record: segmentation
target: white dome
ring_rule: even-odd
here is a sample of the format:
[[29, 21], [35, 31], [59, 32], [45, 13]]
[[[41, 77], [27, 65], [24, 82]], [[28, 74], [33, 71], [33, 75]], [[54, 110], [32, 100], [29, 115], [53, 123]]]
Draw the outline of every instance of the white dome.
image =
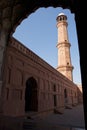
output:
[[59, 13], [59, 15], [57, 16], [66, 15], [64, 13]]

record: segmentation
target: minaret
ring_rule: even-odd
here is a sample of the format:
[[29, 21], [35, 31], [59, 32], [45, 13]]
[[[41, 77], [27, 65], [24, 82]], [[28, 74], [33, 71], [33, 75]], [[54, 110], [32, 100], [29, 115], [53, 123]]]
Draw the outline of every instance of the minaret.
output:
[[57, 17], [56, 19], [57, 21], [58, 37], [58, 41], [57, 45], [58, 51], [58, 65], [57, 70], [64, 75], [69, 79], [72, 81], [73, 81], [73, 74], [72, 76], [73, 67], [71, 61], [70, 50], [70, 46], [71, 46], [69, 42], [68, 36], [67, 25], [68, 27], [67, 19], [66, 15], [64, 13], [60, 13]]

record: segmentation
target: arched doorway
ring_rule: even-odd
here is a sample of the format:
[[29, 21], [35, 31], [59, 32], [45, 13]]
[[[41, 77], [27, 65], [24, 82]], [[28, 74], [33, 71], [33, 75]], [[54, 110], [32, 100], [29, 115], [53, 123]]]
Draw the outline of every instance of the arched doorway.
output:
[[64, 92], [64, 104], [66, 105], [68, 101], [67, 100], [67, 96], [68, 98], [67, 93], [67, 89], [65, 87]]
[[37, 111], [38, 109], [38, 104], [37, 91], [37, 84], [36, 80], [32, 77], [31, 77], [27, 79], [26, 83], [25, 96], [25, 112], [32, 111]]

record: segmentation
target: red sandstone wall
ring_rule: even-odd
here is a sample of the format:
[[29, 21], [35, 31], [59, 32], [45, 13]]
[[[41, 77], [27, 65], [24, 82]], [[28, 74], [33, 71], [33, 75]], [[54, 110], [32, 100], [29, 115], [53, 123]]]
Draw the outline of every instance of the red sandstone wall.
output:
[[[7, 48], [6, 53], [5, 67], [4, 74], [4, 94], [3, 107], [3, 111], [5, 115], [20, 116], [26, 115], [25, 114], [25, 97], [26, 81], [29, 77], [33, 77], [36, 80], [37, 84], [37, 92], [38, 108], [38, 112], [45, 112], [52, 111], [55, 109], [63, 112], [65, 107], [68, 106], [68, 107], [72, 107], [72, 105], [76, 105], [77, 103], [77, 96], [78, 98], [77, 91], [77, 86], [71, 81], [61, 74], [55, 69], [44, 61], [30, 50], [24, 46], [16, 40], [12, 38]], [[64, 89], [67, 89], [67, 102], [65, 103], [64, 93]], [[56, 107], [54, 104], [54, 95], [56, 95]], [[54, 91], [54, 86], [56, 86], [56, 88]]]

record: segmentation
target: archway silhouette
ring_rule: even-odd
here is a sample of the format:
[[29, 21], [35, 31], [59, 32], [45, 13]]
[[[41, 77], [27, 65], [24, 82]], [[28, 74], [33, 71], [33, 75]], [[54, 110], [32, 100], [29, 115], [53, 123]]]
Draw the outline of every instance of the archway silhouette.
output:
[[[54, 7], [63, 6], [63, 8], [70, 8], [72, 12], [74, 12], [76, 15], [76, 20], [78, 36], [79, 46], [81, 56], [80, 60], [82, 76], [83, 92], [83, 99], [85, 100], [84, 102], [84, 106], [86, 112], [87, 105], [87, 97], [86, 99], [87, 95], [86, 93], [87, 87], [87, 78], [86, 80], [87, 76], [86, 77], [87, 73], [87, 63], [85, 58], [83, 57], [87, 54], [82, 52], [86, 52], [86, 46], [85, 46], [81, 43], [83, 43], [83, 38], [85, 42], [86, 41], [86, 37], [83, 34], [85, 28], [87, 24], [86, 25], [86, 20], [82, 20], [83, 18], [84, 10], [82, 10], [81, 9], [82, 13], [79, 13], [79, 10], [82, 8], [80, 7], [85, 7], [85, 2], [81, 1], [82, 2], [75, 0], [65, 1], [67, 2], [60, 0], [62, 1], [53, 1], [55, 0], [49, 1], [36, 1], [38, 2], [34, 1], [35, 2], [27, 1], [21, 1], [17, 0], [19, 1], [5, 1], [5, 5], [3, 1], [0, 2], [1, 16], [1, 25], [2, 25], [6, 25], [8, 24], [3, 24], [5, 21], [9, 21], [6, 23], [9, 23], [10, 27], [8, 26], [5, 26], [7, 30], [7, 27], [9, 28], [9, 30], [7, 31], [4, 30], [4, 34], [7, 32], [9, 32], [8, 36], [9, 35], [11, 31], [12, 33], [14, 29], [22, 20], [24, 18], [28, 15], [26, 14], [30, 14], [36, 10], [36, 9], [44, 6], [45, 7], [52, 6]], [[2, 35], [3, 38], [0, 39], [3, 39], [2, 42], [3, 40], [4, 42], [4, 35]], [[6, 41], [8, 38], [6, 34], [6, 36]], [[6, 9], [12, 9], [9, 11]], [[1, 26], [1, 30], [4, 28]], [[8, 15], [9, 13], [10, 12], [10, 15]], [[85, 113], [86, 115], [87, 118], [87, 114]], [[9, 7], [11, 8], [6, 8]], [[28, 6], [29, 4], [29, 8]], [[2, 14], [3, 12], [3, 16]], [[10, 22], [11, 20], [11, 24]], [[82, 25], [82, 29], [81, 27]], [[6, 17], [6, 20], [5, 19]], [[8, 19], [9, 18], [11, 19]], [[4, 93], [3, 94], [4, 96]]]
[[37, 84], [36, 80], [32, 77], [31, 77], [27, 79], [26, 83], [25, 96], [25, 112], [33, 111], [37, 111], [38, 109], [38, 105], [37, 92]]
[[67, 98], [67, 91], [68, 90], [64, 89], [64, 98]]
[[64, 92], [64, 100], [65, 106], [67, 104], [67, 100], [68, 96], [67, 93], [67, 89], [65, 87]]

